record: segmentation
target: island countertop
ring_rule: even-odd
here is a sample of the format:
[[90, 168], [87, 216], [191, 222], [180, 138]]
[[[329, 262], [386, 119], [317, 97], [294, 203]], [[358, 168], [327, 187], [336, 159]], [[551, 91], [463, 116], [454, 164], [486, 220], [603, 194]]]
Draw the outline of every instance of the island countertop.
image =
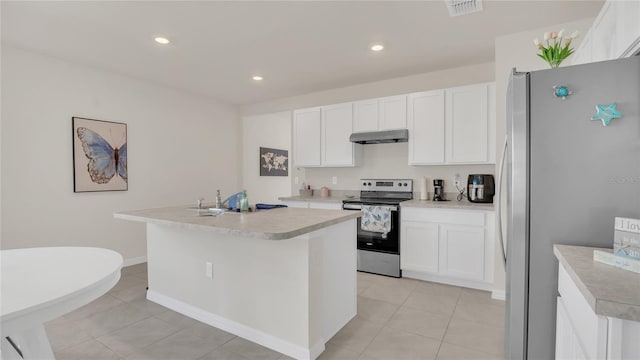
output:
[[586, 300], [595, 314], [640, 322], [640, 288], [636, 285], [640, 283], [640, 274], [624, 270], [593, 260], [593, 250], [612, 251], [610, 249], [555, 244], [552, 250]]
[[226, 212], [217, 216], [198, 216], [198, 210], [186, 206], [170, 207], [118, 212], [113, 215], [118, 219], [174, 226], [187, 229], [195, 229], [214, 232], [220, 234], [225, 234], [272, 240], [280, 240], [292, 238], [301, 235], [352, 219], [359, 217], [362, 213], [352, 211], [290, 208], [280, 208], [247, 213]]

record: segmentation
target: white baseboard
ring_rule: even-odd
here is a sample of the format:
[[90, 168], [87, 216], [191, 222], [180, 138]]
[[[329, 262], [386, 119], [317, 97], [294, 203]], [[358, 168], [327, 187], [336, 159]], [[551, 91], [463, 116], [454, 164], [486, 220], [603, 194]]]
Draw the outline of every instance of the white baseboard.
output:
[[506, 294], [504, 290], [493, 290], [492, 293], [492, 299], [500, 300], [505, 301], [506, 299]]
[[488, 283], [480, 281], [461, 279], [430, 274], [414, 271], [406, 270], [402, 270], [402, 276], [404, 277], [427, 281], [440, 283], [457, 286], [470, 288], [482, 290], [487, 291], [492, 291], [493, 283]]
[[147, 256], [143, 256], [139, 257], [126, 259], [124, 259], [123, 263], [123, 267], [126, 267], [138, 264], [147, 262]]
[[287, 341], [239, 323], [204, 310], [151, 290], [147, 290], [147, 299], [184, 315], [256, 343], [294, 358], [304, 360], [312, 360], [317, 358], [325, 349], [323, 338], [309, 349], [293, 344]]

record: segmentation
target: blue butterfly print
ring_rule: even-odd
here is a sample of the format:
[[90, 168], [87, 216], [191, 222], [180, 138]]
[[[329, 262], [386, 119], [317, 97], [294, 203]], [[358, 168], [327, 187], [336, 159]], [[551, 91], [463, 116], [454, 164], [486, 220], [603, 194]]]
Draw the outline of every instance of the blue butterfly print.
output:
[[127, 183], [127, 144], [125, 143], [119, 148], [113, 148], [107, 141], [94, 131], [80, 126], [77, 130], [77, 134], [82, 144], [84, 152], [89, 161], [87, 169], [92, 181], [99, 184], [104, 184], [109, 182], [114, 176], [117, 170], [118, 175]]

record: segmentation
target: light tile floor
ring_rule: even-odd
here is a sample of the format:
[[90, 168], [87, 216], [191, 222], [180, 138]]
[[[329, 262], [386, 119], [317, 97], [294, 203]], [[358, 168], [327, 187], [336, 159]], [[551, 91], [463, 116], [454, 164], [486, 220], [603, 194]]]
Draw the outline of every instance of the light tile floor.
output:
[[[490, 299], [490, 294], [486, 292], [404, 278], [397, 279], [358, 272], [358, 315], [326, 344], [326, 349], [319, 359], [499, 359], [503, 358], [504, 316], [504, 302]], [[182, 360], [199, 359], [206, 360], [289, 359], [287, 356], [189, 318], [146, 300], [146, 263], [122, 269], [121, 281], [108, 293], [86, 306], [46, 324], [46, 329], [57, 360], [78, 359], [159, 359]]]

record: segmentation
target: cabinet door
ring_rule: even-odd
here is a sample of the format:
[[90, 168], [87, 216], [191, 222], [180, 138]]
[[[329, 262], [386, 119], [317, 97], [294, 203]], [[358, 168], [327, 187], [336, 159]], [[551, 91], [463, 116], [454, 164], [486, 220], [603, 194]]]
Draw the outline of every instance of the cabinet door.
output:
[[441, 225], [441, 239], [440, 244], [441, 248], [441, 272], [447, 275], [462, 278], [476, 280], [484, 280], [485, 268], [485, 232], [483, 227], [460, 226], [454, 225]]
[[360, 101], [354, 103], [354, 115], [353, 132], [361, 132], [374, 131], [378, 130], [378, 114], [379, 116], [378, 99], [373, 99], [371, 100]]
[[351, 103], [322, 107], [322, 166], [355, 166], [354, 155], [355, 144], [349, 141], [349, 136], [351, 135], [353, 127], [353, 108]]
[[557, 297], [556, 331], [556, 350], [555, 355], [557, 360], [566, 359], [576, 359], [575, 342], [575, 334], [567, 315], [561, 297]]
[[613, 1], [612, 6], [616, 7], [615, 13], [617, 26], [616, 36], [616, 57], [629, 57], [640, 49], [640, 1], [636, 0], [627, 0], [625, 1]]
[[407, 95], [402, 95], [400, 96], [387, 97], [379, 99], [379, 117], [378, 128], [379, 130], [402, 129], [407, 129]]
[[321, 108], [306, 109], [298, 110], [294, 112], [294, 148], [294, 164], [301, 167], [308, 166], [321, 166]]
[[591, 62], [591, 32], [588, 32], [585, 36], [576, 52], [572, 55], [570, 59], [573, 58], [571, 64], [575, 65], [589, 63]]
[[615, 58], [616, 34], [616, 29], [615, 6], [612, 5], [612, 2], [606, 2], [591, 28], [591, 58], [592, 62], [608, 60]]
[[455, 164], [472, 163], [488, 163], [489, 120], [488, 113], [488, 84], [475, 85], [448, 89], [446, 93], [446, 162]]
[[439, 244], [438, 237], [439, 233], [438, 224], [432, 223], [422, 222], [402, 221], [401, 232], [401, 269], [405, 270], [435, 273], [439, 272]]
[[409, 95], [408, 100], [408, 120], [409, 138], [408, 143], [409, 161], [409, 165], [438, 164], [444, 163], [445, 159], [445, 99], [444, 90], [433, 91], [417, 93]]

